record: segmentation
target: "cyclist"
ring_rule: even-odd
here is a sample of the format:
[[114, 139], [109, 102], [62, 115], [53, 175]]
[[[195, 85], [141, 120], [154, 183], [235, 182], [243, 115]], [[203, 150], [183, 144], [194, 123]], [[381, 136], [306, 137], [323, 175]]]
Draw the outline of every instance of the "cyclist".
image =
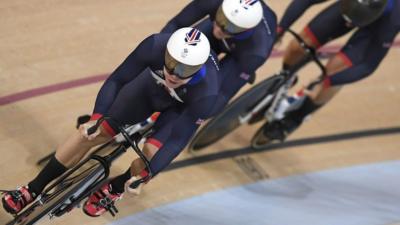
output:
[[[307, 25], [300, 35], [310, 47], [317, 49], [326, 44], [326, 43], [354, 30], [355, 32], [339, 52], [327, 62], [326, 68], [328, 76], [323, 80], [315, 80], [306, 88], [297, 92], [300, 98], [296, 101], [300, 107], [295, 108], [287, 107], [284, 119], [267, 124], [264, 128], [264, 137], [258, 139], [260, 145], [272, 140], [278, 140], [282, 141], [301, 124], [305, 117], [327, 103], [343, 86], [360, 80], [372, 74], [377, 68], [388, 52], [400, 28], [400, 5], [398, 0], [341, 0], [336, 1], [321, 12]], [[311, 6], [327, 0], [293, 0], [287, 9], [279, 25], [278, 32], [279, 37]], [[305, 54], [303, 49], [295, 39], [289, 45], [285, 53], [283, 63], [283, 69], [289, 69], [302, 63]], [[290, 97], [289, 101], [294, 99]]]
[[[42, 192], [45, 186], [75, 164], [94, 146], [105, 142], [111, 139], [117, 130], [113, 121], [117, 121], [121, 124], [133, 124], [143, 121], [155, 112], [162, 112], [155, 125], [156, 131], [147, 141], [144, 146], [143, 151], [150, 161], [150, 168], [153, 174], [159, 173], [179, 154], [202, 121], [208, 118], [214, 105], [219, 86], [217, 74], [219, 69], [216, 63], [215, 54], [211, 52], [209, 42], [205, 35], [195, 28], [180, 28], [172, 34], [153, 34], [141, 42], [136, 48], [110, 76], [105, 82], [98, 93], [91, 121], [80, 126], [78, 130], [63, 144], [58, 147], [55, 155], [38, 175], [27, 185], [5, 193], [2, 198], [3, 206], [6, 211], [14, 214], [19, 212]], [[98, 216], [104, 213], [107, 207], [98, 203], [103, 199], [111, 200], [110, 204], [122, 197], [125, 182], [131, 178], [136, 179], [147, 178], [148, 172], [140, 159], [136, 159], [125, 173], [117, 176], [90, 197], [84, 206], [84, 212], [90, 216]], [[114, 119], [103, 122], [98, 130], [93, 134], [87, 136], [87, 128], [92, 126], [103, 115]]]
[[196, 27], [202, 31], [207, 36], [210, 41], [211, 47], [219, 55], [221, 68], [220, 78], [222, 81], [217, 106], [214, 111], [214, 114], [221, 110], [238, 91], [243, 86], [247, 83], [253, 83], [255, 78], [255, 73], [258, 68], [265, 63], [272, 50], [276, 32], [276, 25], [277, 21], [275, 13], [261, 0], [192, 0], [186, 7], [167, 23], [161, 32], [172, 32], [177, 29], [184, 26], [188, 26], [198, 23]]

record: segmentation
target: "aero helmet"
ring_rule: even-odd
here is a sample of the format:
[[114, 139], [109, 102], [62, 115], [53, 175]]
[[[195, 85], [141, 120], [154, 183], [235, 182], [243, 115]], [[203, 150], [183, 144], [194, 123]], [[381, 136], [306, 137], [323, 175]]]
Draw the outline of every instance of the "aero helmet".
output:
[[341, 0], [340, 6], [342, 14], [346, 21], [350, 22], [354, 26], [362, 27], [367, 25], [373, 22], [379, 18], [384, 12], [388, 2], [388, 0]]
[[170, 37], [167, 43], [167, 46], [165, 54], [165, 67], [168, 72], [177, 76], [182, 79], [188, 78], [194, 75], [203, 65], [207, 60], [210, 54], [210, 45], [208, 40], [206, 36], [198, 30], [194, 28], [186, 27], [176, 30]]
[[263, 15], [263, 9], [261, 3], [257, 0], [224, 0], [222, 4], [217, 11], [215, 19], [216, 24], [220, 27], [226, 32], [230, 34], [236, 34], [247, 30], [253, 28], [259, 24], [262, 19]]

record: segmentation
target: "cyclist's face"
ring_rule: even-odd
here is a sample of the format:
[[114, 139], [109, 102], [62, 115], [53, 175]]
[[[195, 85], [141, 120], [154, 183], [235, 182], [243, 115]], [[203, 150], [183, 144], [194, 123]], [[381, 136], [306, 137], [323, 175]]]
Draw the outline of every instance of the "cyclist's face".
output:
[[167, 87], [172, 88], [177, 88], [187, 83], [188, 83], [191, 78], [183, 79], [182, 79], [177, 76], [173, 74], [171, 74], [164, 68], [164, 73], [166, 84]]
[[214, 21], [213, 26], [213, 34], [215, 38], [219, 40], [228, 38], [232, 37], [232, 35], [227, 33]]

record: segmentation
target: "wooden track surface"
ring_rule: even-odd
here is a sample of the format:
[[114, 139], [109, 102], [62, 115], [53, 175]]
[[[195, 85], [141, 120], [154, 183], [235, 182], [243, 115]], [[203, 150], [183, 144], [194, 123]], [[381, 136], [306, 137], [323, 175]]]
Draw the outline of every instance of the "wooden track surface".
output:
[[[109, 74], [131, 51], [146, 36], [157, 31], [188, 2], [182, 0], [154, 1], [150, 2], [136, 1], [76, 0], [72, 1], [46, 0], [39, 1], [3, 0], [0, 5], [0, 97], [7, 96], [33, 89], [103, 74]], [[400, 128], [400, 104], [399, 49], [393, 48], [375, 73], [367, 79], [346, 87], [330, 104], [319, 111], [292, 136], [289, 141], [322, 136], [371, 130], [370, 135], [349, 139], [344, 138], [333, 141], [326, 140], [318, 143], [310, 143], [254, 153], [242, 157], [251, 157], [271, 179], [306, 172], [400, 159], [400, 134], [398, 130], [380, 136], [378, 132], [388, 128]], [[34, 165], [36, 160], [49, 153], [74, 130], [76, 116], [91, 112], [101, 81], [91, 84], [51, 93], [0, 106], [0, 189], [11, 189], [28, 182], [41, 169]], [[118, 204], [121, 212], [119, 218], [148, 208], [230, 186], [248, 183], [254, 180], [231, 157], [219, 160], [186, 167], [164, 173], [148, 184], [140, 198], [127, 198]], [[257, 126], [240, 129], [203, 152], [199, 155], [238, 150], [248, 146], [250, 134], [254, 132]], [[55, 224], [105, 224], [113, 219], [108, 215], [97, 219], [87, 218], [77, 209], [70, 214], [58, 220]], [[282, 58], [273, 57], [258, 71], [258, 81], [279, 70]], [[134, 154], [128, 153], [115, 164], [114, 174], [124, 171]], [[324, 6], [320, 5], [311, 9], [294, 27], [297, 31]], [[289, 0], [281, 1], [268, 1], [280, 18]], [[309, 66], [301, 72], [304, 82], [317, 74], [315, 67]], [[9, 215], [0, 210], [0, 225], [10, 219]], [[191, 159], [193, 155], [183, 152], [177, 160]], [[331, 45], [339, 45], [345, 41], [345, 36]], [[282, 46], [290, 39], [286, 37]]]

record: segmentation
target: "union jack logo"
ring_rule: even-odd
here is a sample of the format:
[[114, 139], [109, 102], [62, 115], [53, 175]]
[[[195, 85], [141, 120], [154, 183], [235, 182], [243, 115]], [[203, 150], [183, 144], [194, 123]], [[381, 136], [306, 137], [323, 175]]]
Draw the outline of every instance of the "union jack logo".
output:
[[256, 3], [257, 2], [259, 1], [257, 0], [240, 0], [240, 2], [243, 8], [245, 8], [247, 10], [249, 7], [250, 6]]
[[194, 28], [190, 31], [190, 32], [186, 34], [185, 41], [187, 44], [191, 45], [196, 46], [199, 41], [200, 43], [200, 38], [201, 32], [198, 30]]

